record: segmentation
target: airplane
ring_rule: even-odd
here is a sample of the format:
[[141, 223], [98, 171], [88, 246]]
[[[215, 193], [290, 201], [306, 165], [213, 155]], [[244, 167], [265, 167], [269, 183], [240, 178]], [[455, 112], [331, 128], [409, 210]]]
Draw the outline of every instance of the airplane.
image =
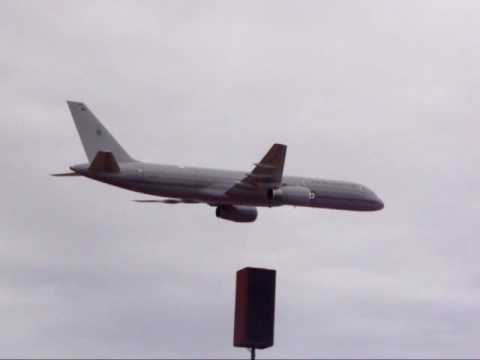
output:
[[215, 214], [219, 218], [235, 222], [246, 223], [254, 222], [257, 218], [257, 207], [275, 207], [284, 205], [357, 211], [374, 211], [383, 209], [384, 205], [382, 201], [373, 191], [362, 185], [350, 182], [290, 176], [283, 175], [287, 146], [276, 142], [261, 160], [255, 164], [251, 172], [223, 170], [204, 168], [154, 164], [136, 160], [129, 155], [83, 102], [67, 101], [69, 108], [89, 162], [71, 166], [72, 172], [53, 174], [51, 176], [82, 176], [128, 190], [160, 197], [165, 199], [155, 199], [133, 200], [139, 203], [188, 204], [204, 203], [217, 208]]

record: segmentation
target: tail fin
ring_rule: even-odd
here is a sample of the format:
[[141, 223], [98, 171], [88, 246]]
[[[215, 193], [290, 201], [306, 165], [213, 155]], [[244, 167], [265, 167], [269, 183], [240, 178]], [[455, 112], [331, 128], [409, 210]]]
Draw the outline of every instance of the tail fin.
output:
[[93, 162], [98, 152], [111, 152], [118, 162], [130, 162], [134, 161], [103, 125], [99, 121], [86, 105], [80, 102], [67, 101], [71, 113], [88, 159], [91, 164]]
[[100, 172], [115, 173], [120, 171], [118, 164], [114, 156], [111, 152], [107, 152], [99, 151], [95, 157], [95, 158], [88, 169], [94, 172]]

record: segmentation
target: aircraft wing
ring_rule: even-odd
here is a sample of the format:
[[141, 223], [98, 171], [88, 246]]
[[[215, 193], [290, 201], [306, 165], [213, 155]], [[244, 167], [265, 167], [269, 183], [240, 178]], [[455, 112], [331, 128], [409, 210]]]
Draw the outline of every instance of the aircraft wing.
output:
[[233, 194], [239, 191], [250, 190], [254, 190], [264, 188], [273, 188], [281, 184], [285, 159], [286, 155], [287, 146], [282, 144], [274, 144], [260, 162], [254, 164], [255, 168], [240, 181], [227, 191], [227, 194]]
[[200, 203], [199, 201], [186, 199], [177, 199], [169, 198], [167, 199], [147, 199], [133, 200], [134, 202], [141, 203], [154, 203], [173, 204], [178, 204], [182, 203], [189, 204], [195, 204]]

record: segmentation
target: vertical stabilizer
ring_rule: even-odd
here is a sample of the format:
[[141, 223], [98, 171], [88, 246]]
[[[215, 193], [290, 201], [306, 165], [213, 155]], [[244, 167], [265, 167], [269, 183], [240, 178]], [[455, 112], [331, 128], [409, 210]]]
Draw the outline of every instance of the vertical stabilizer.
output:
[[98, 152], [111, 152], [118, 162], [129, 162], [134, 161], [110, 133], [100, 122], [88, 108], [86, 105], [80, 102], [67, 101], [71, 113], [74, 121], [89, 162], [93, 162]]

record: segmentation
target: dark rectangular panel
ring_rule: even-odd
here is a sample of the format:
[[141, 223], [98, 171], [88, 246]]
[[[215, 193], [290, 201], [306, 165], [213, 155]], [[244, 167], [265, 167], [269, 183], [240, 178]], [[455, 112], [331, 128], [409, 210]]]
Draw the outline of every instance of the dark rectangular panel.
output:
[[273, 346], [274, 330], [275, 285], [276, 275], [276, 270], [263, 269], [247, 267], [237, 272], [236, 281], [235, 325], [234, 328], [234, 346], [241, 347], [252, 347], [262, 349], [268, 347]]

